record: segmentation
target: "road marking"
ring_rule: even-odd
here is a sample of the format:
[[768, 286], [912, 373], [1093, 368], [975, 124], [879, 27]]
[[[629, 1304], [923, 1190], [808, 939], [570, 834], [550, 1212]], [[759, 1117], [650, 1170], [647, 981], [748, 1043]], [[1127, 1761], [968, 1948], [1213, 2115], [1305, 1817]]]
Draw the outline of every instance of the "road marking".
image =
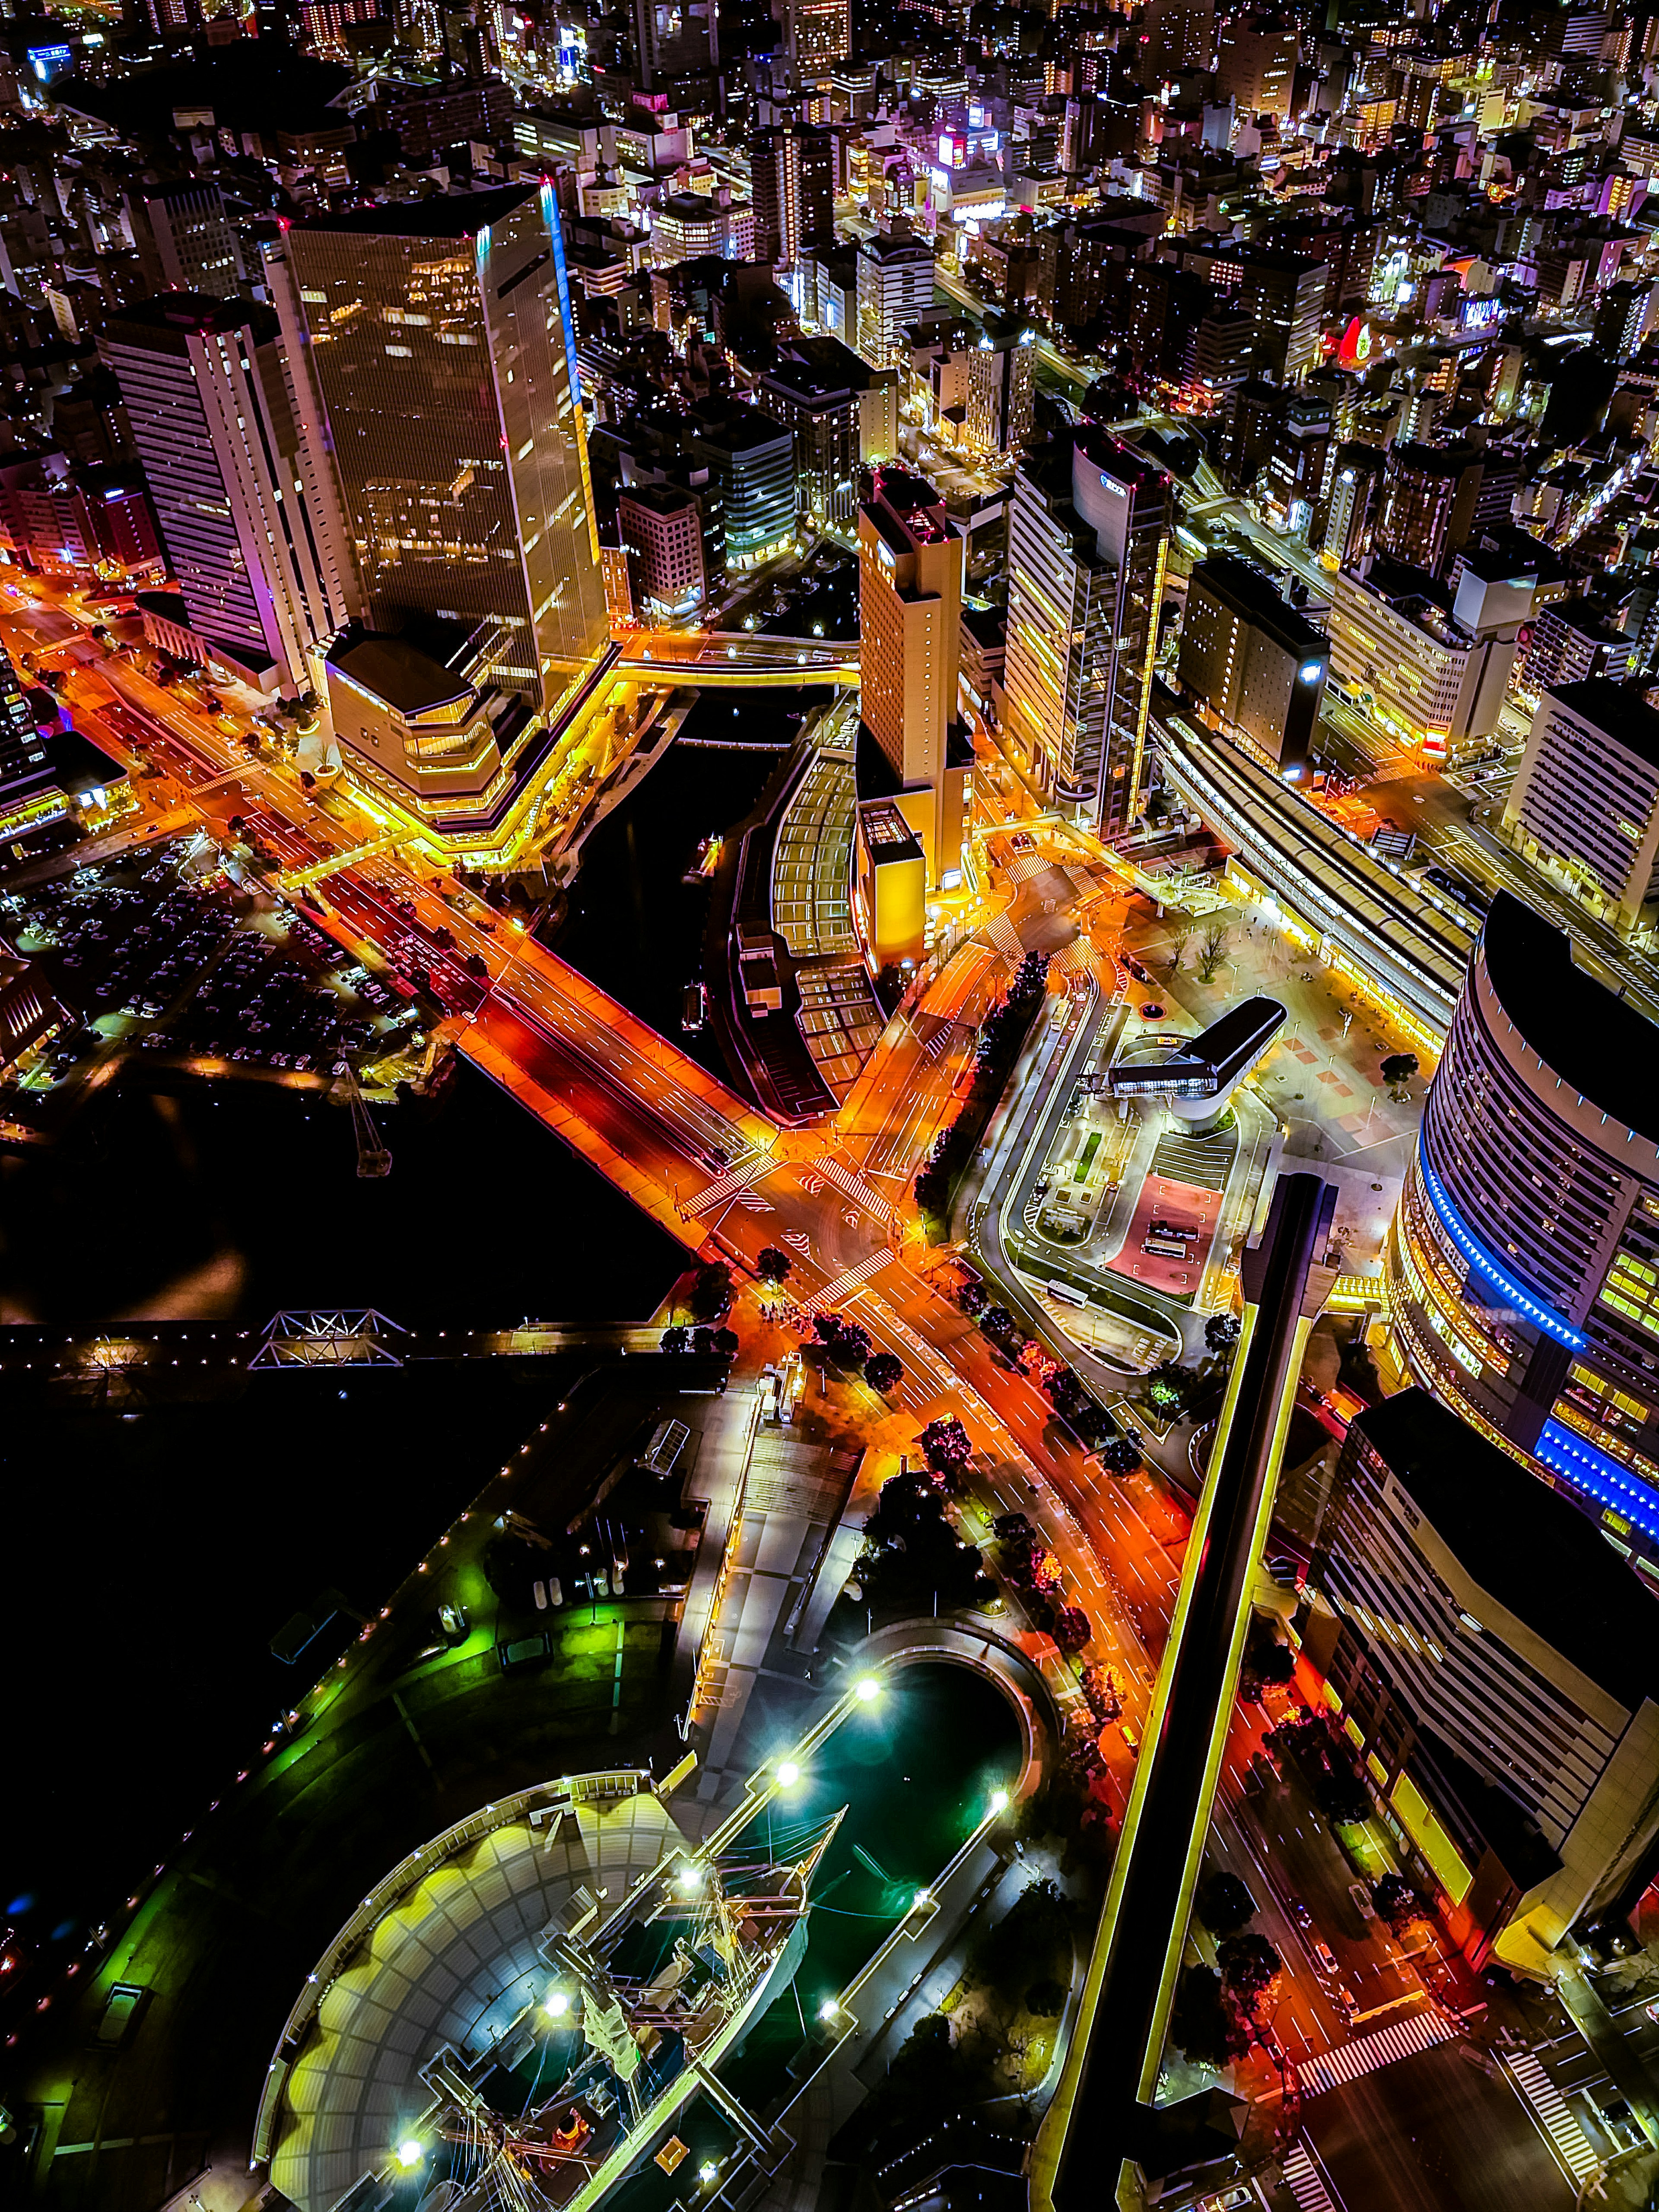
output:
[[890, 1262], [893, 1255], [884, 1249], [828, 1285], [806, 1302], [809, 1310], [814, 1310], [836, 1304], [863, 1285], [876, 1273]]
[[1574, 2113], [1534, 2054], [1524, 2052], [1505, 2056], [1499, 2061], [1523, 2101], [1528, 2105], [1551, 2140], [1575, 2183], [1582, 2185], [1601, 2163]]
[[1305, 2146], [1298, 2141], [1282, 2164], [1285, 2178], [1301, 2212], [1341, 2212], [1316, 2170]]
[[1437, 2013], [1424, 2012], [1407, 2021], [1392, 2023], [1370, 2035], [1320, 2054], [1299, 2067], [1304, 2097], [1319, 2095], [1343, 2083], [1413, 2056], [1450, 2038], [1456, 2031]]
[[730, 1171], [706, 1187], [689, 1201], [684, 1210], [689, 1214], [698, 1214], [745, 1189], [774, 1169], [776, 1164], [771, 1155], [761, 1152], [739, 1169]]
[[846, 1196], [866, 1209], [884, 1224], [891, 1221], [892, 1214], [890, 1205], [859, 1178], [835, 1161], [826, 1157], [815, 1163], [817, 1170]]

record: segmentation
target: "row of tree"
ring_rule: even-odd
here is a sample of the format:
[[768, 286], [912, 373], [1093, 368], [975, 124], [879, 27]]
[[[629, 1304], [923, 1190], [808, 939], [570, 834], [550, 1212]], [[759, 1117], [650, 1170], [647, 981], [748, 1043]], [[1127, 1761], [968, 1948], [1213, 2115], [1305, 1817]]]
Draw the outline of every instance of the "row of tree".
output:
[[946, 1237], [956, 1188], [974, 1155], [991, 1112], [1006, 1083], [1045, 994], [1048, 955], [1034, 951], [1023, 957], [1005, 998], [988, 1014], [981, 1026], [970, 1089], [961, 1112], [940, 1131], [915, 1179], [915, 1194], [930, 1242], [941, 1242]]

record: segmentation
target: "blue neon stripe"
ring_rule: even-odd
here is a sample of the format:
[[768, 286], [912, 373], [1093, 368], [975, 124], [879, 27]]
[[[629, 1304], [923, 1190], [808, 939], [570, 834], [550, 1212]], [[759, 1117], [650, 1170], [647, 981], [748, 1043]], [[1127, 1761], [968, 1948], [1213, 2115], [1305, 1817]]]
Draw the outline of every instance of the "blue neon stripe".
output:
[[1426, 1193], [1443, 1227], [1473, 1271], [1496, 1287], [1518, 1312], [1548, 1335], [1570, 1348], [1581, 1349], [1587, 1340], [1556, 1312], [1544, 1305], [1473, 1236], [1455, 1209], [1443, 1183], [1427, 1158], [1426, 1128], [1419, 1139], [1419, 1163]]
[[1659, 1495], [1606, 1454], [1553, 1418], [1546, 1421], [1534, 1449], [1535, 1456], [1553, 1471], [1565, 1477], [1577, 1488], [1618, 1511], [1653, 1540], [1659, 1541]]

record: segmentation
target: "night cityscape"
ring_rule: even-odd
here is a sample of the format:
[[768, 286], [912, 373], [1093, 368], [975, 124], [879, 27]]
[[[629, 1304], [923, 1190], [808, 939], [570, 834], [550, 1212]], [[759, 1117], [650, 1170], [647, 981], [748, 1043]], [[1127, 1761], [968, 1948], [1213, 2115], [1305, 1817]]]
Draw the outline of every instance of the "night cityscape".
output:
[[1659, 12], [1470, 0], [23, 0], [0, 10], [0, 1429], [12, 1660], [0, 1876], [0, 2208], [86, 2212], [1659, 2212]]

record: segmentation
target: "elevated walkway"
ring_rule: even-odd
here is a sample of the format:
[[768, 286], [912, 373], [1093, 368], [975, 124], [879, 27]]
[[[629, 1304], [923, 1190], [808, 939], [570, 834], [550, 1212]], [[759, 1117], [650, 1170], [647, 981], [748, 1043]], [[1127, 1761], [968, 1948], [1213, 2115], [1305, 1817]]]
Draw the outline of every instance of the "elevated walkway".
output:
[[1232, 1713], [1254, 1583], [1270, 1522], [1279, 1468], [1307, 1337], [1334, 1275], [1315, 1262], [1328, 1237], [1336, 1192], [1311, 1173], [1281, 1178], [1261, 1241], [1244, 1255], [1243, 1328], [1182, 1579], [1072, 2047], [1059, 2090], [1032, 2153], [1033, 2212], [1098, 2212], [1103, 2198], [1126, 2205], [1141, 2200], [1133, 2168], [1158, 2177], [1221, 2149], [1207, 2143], [1216, 2116], [1212, 2097], [1160, 2107], [1154, 2103], [1194, 1893]]

